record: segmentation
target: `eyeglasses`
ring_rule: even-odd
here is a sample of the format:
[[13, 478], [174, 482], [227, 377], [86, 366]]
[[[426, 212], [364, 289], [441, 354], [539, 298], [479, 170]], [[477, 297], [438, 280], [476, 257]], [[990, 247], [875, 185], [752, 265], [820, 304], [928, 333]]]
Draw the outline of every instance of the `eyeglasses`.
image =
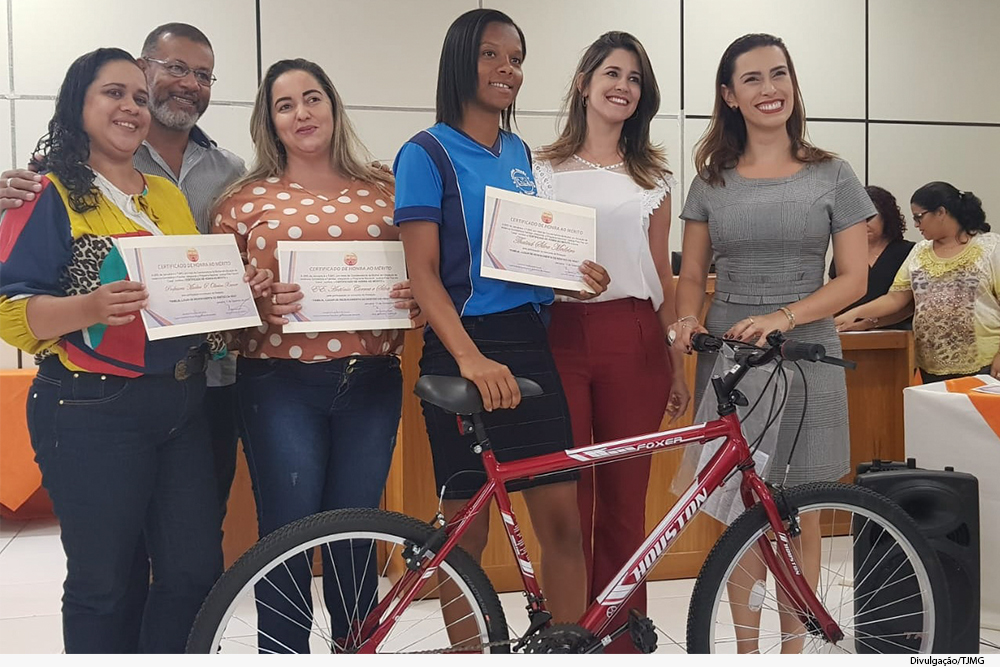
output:
[[922, 211], [924, 212], [917, 213], [912, 215], [915, 224], [919, 225], [924, 216], [925, 216], [933, 211]]
[[210, 87], [218, 80], [210, 71], [202, 69], [192, 69], [184, 63], [179, 61], [165, 61], [146, 57], [144, 60], [158, 64], [164, 67], [168, 74], [176, 78], [185, 78], [189, 73], [193, 73], [196, 81], [202, 87]]

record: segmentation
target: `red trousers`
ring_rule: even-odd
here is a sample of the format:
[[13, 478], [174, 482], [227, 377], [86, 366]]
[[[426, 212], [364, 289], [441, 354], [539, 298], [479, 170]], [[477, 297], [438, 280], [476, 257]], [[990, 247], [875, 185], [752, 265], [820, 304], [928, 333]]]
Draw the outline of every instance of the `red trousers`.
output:
[[[672, 372], [662, 327], [650, 302], [630, 298], [598, 303], [558, 302], [552, 306], [549, 341], [569, 405], [575, 447], [658, 431], [669, 396]], [[588, 599], [594, 600], [645, 539], [645, 501], [650, 472], [649, 456], [583, 469], [578, 491], [585, 554], [588, 568]], [[646, 589], [642, 585], [612, 619], [611, 629], [627, 621], [628, 608], [646, 610]], [[606, 652], [635, 652], [627, 633], [606, 648]]]

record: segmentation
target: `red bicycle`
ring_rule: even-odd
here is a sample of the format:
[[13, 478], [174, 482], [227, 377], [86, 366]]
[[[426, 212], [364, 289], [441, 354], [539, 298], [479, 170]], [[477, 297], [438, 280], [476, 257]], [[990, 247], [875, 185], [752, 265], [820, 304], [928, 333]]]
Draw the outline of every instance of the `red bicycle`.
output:
[[[708, 500], [730, 478], [741, 473], [740, 496], [747, 509], [721, 536], [701, 568], [690, 602], [687, 632], [688, 652], [936, 652], [944, 648], [950, 613], [941, 565], [909, 516], [890, 500], [859, 486], [818, 482], [784, 490], [760, 479], [736, 409], [748, 402], [737, 386], [750, 369], [774, 362], [777, 375], [783, 362], [849, 363], [827, 357], [822, 346], [786, 340], [776, 331], [762, 348], [738, 344], [734, 367], [711, 382], [719, 404], [717, 421], [506, 463], [497, 462], [480, 416], [483, 404], [474, 385], [461, 378], [422, 377], [415, 390], [422, 399], [454, 413], [484, 464], [487, 482], [456, 517], [446, 524], [440, 514], [430, 523], [380, 510], [337, 510], [302, 519], [270, 534], [248, 551], [216, 584], [196, 620], [189, 641], [188, 652], [469, 652], [594, 653], [625, 632], [642, 651], [654, 651], [658, 637], [654, 622], [633, 609], [626, 624], [610, 628], [611, 620]], [[722, 439], [722, 444], [680, 498], [575, 625], [553, 625], [504, 484], [513, 481]], [[511, 634], [499, 598], [481, 568], [457, 545], [469, 522], [495, 499], [523, 580], [529, 623], [526, 632]], [[292, 569], [314, 566], [314, 549], [321, 555], [323, 574], [304, 587], [293, 584]], [[724, 341], [701, 333], [692, 342], [698, 351], [717, 351]], [[532, 382], [518, 379], [525, 401], [542, 390]]]

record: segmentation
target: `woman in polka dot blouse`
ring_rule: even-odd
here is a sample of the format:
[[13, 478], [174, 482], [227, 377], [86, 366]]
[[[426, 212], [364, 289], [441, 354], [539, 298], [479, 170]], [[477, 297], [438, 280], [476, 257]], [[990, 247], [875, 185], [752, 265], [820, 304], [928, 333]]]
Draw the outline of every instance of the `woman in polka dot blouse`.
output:
[[[243, 332], [237, 379], [242, 438], [254, 488], [261, 537], [296, 519], [324, 510], [378, 505], [390, 465], [401, 408], [401, 375], [398, 355], [404, 340], [399, 330], [282, 334], [285, 316], [299, 309], [302, 296], [297, 285], [274, 283], [274, 302], [263, 304], [264, 325]], [[250, 122], [256, 154], [255, 167], [222, 198], [214, 214], [215, 232], [234, 234], [248, 264], [277, 273], [277, 243], [281, 240], [398, 240], [398, 230], [393, 225], [393, 177], [359, 158], [364, 151], [344, 113], [340, 98], [323, 69], [306, 60], [285, 60], [271, 66], [259, 90]], [[289, 619], [298, 613], [287, 608], [290, 600], [309, 593], [310, 570], [306, 564], [291, 570], [288, 580], [258, 591], [259, 645], [261, 652], [308, 652], [308, 628]], [[349, 621], [344, 609], [366, 608], [377, 583], [373, 563], [363, 556], [355, 558], [360, 604], [327, 604], [334, 629], [347, 636]], [[353, 570], [351, 554], [332, 554], [341, 578]], [[397, 305], [419, 315], [414, 302], [401, 298]], [[409, 284], [399, 284], [391, 296], [409, 296]]]

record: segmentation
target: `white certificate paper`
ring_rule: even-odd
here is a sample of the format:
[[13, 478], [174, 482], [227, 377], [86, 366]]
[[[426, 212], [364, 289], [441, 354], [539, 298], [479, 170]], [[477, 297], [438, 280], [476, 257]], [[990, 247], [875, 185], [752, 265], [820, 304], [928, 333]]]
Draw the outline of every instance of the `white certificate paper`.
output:
[[594, 291], [581, 280], [579, 267], [585, 260], [596, 261], [596, 211], [592, 208], [539, 198], [486, 186], [481, 269], [481, 276], [515, 282], [561, 289]]
[[249, 284], [244, 281], [245, 269], [234, 238], [230, 235], [171, 235], [115, 238], [115, 243], [125, 263], [130, 279], [144, 284], [149, 294], [148, 306], [140, 314], [150, 341], [188, 335], [259, 326], [260, 321]]
[[392, 286], [407, 278], [402, 242], [397, 241], [278, 241], [279, 274], [282, 282], [298, 284], [304, 294], [299, 311], [286, 316], [289, 321], [281, 330], [288, 333], [308, 332], [407, 329], [412, 327], [407, 311], [395, 308], [395, 300], [389, 296]]

